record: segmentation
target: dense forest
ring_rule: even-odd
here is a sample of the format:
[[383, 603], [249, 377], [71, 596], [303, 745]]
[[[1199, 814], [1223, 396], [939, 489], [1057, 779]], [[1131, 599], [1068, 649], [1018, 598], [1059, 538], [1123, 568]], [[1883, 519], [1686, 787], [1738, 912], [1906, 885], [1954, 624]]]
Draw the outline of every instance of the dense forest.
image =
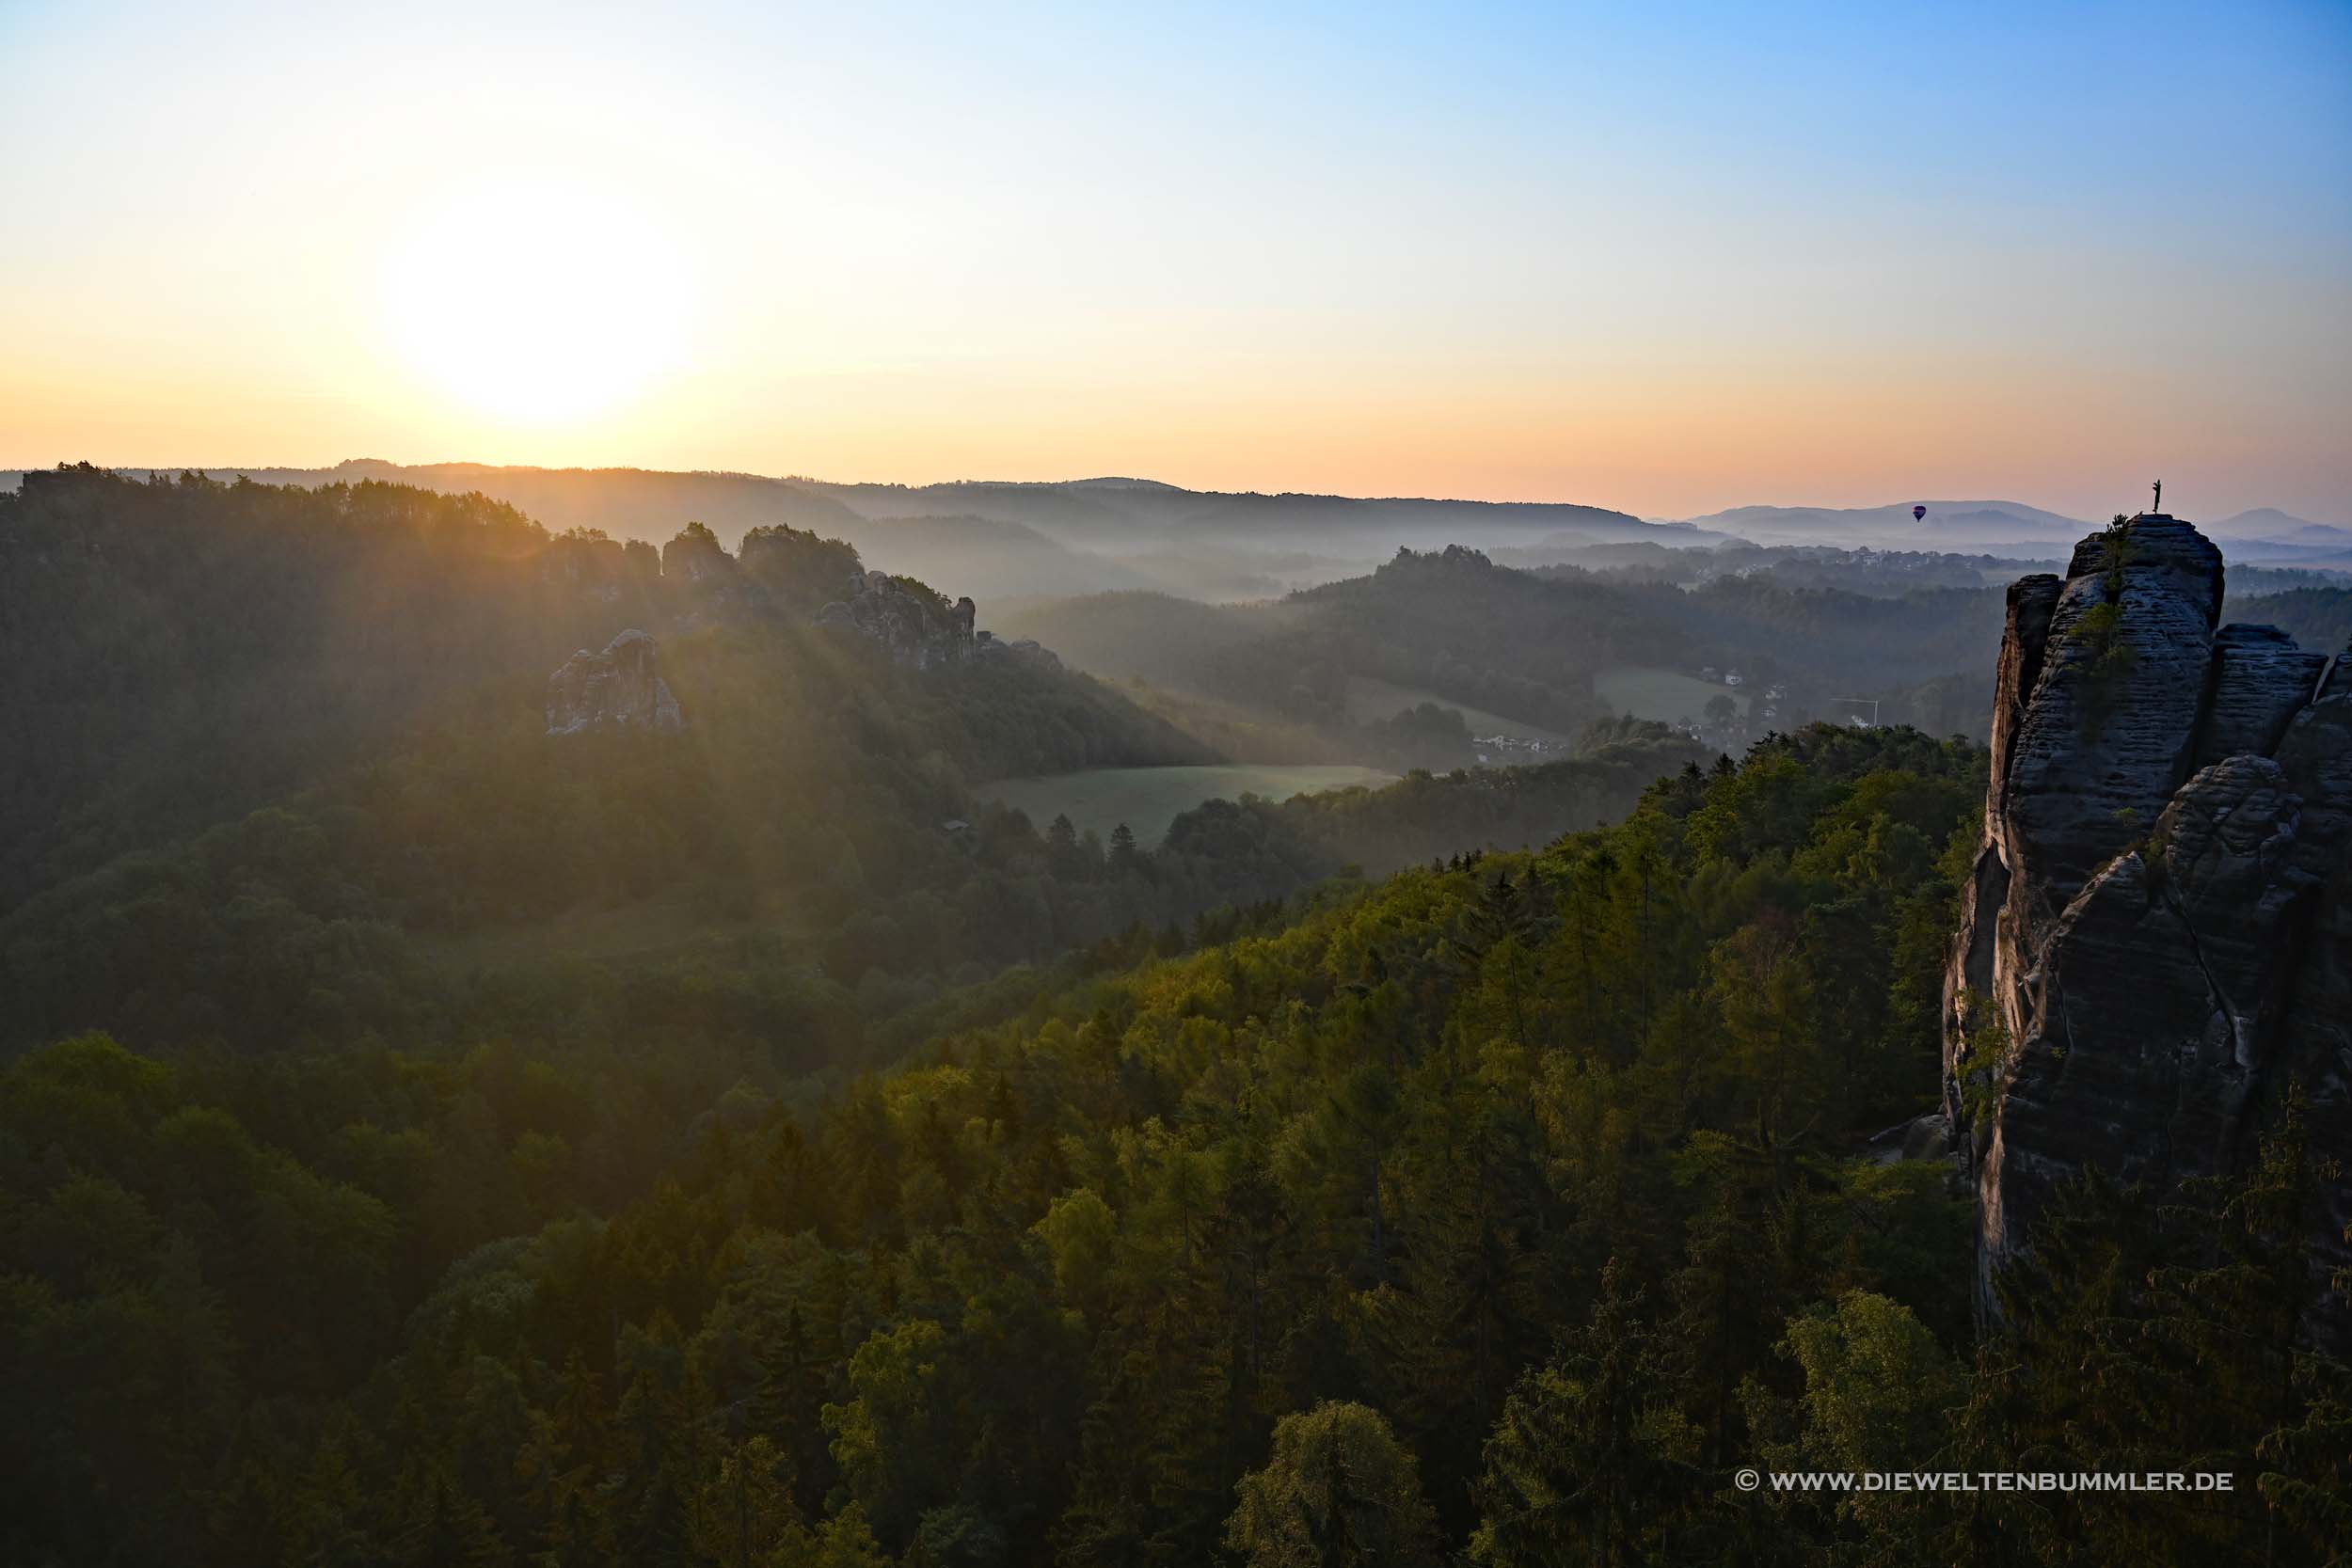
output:
[[[1389, 787], [1202, 803], [1149, 844], [993, 805], [980, 782], [1018, 771], [1207, 759], [1216, 733], [1352, 733], [1210, 696], [1152, 703], [1030, 654], [905, 663], [821, 613], [867, 578], [849, 545], [788, 526], [753, 530], [734, 555], [692, 523], [662, 548], [545, 531], [502, 504], [366, 483], [310, 492], [65, 470], [0, 503], [0, 623], [25, 675], [0, 701], [35, 750], [8, 753], [0, 992], [0, 1559], [19, 1562], [885, 1564], [2338, 1561], [2352, 1530], [2352, 1375], [2312, 1338], [2310, 1216], [2339, 1173], [2310, 1152], [2296, 1094], [2237, 1178], [2158, 1193], [2093, 1180], [2073, 1191], [1979, 1321], [1969, 1199], [1915, 1135], [1939, 1104], [1943, 971], [1986, 790], [1986, 752], [1964, 737], [1817, 725], [1767, 736], [1739, 762], [1569, 701], [1577, 671], [1703, 612], [1727, 635], [1857, 645], [1931, 598], [1837, 632], [1837, 597], [1744, 578], [1684, 587], [1527, 575], [1449, 550], [1248, 613], [1195, 609], [1194, 653], [1236, 696], [1370, 674], [1585, 720], [1574, 756], [1534, 767], [1416, 771]], [[548, 669], [622, 626], [653, 626], [684, 724], [549, 734]], [[2231, 1493], [1844, 1495], [1743, 1490], [1751, 1471], [2231, 1471]], [[1394, 747], [1458, 740], [1459, 716], [1429, 705], [1393, 721]], [[1961, 613], [1915, 638], [1923, 669], [1975, 633]]]
[[[1883, 1137], [1933, 1097], [1938, 974], [1984, 757], [1909, 733], [1817, 730], [1653, 786], [1628, 820], [1523, 854], [1461, 855], [1241, 926], [1185, 954], [1108, 955], [1091, 975], [1037, 984], [1016, 1017], [939, 1034], [909, 1062], [813, 1101], [684, 1024], [588, 1045], [152, 1051], [86, 1034], [24, 1054], [0, 1081], [0, 1382], [10, 1405], [0, 1538], [17, 1561], [679, 1563], [1588, 1562], [2321, 1561], [2342, 1544], [2346, 1374], [2258, 1308], [2302, 1275], [2283, 1225], [2317, 1180], [2290, 1116], [2244, 1180], [2167, 1200], [2093, 1186], [1997, 1335], [1970, 1323], [1965, 1211], [1937, 1162], [1901, 1162]], [[2186, 1456], [2241, 1476], [2231, 1495], [1826, 1497], [1740, 1491], [1734, 1469], [2172, 1469]]]
[[[873, 1028], [1015, 966], [1141, 932], [1167, 945], [1218, 911], [1282, 900], [1344, 871], [1382, 873], [1452, 845], [1526, 844], [1622, 815], [1651, 779], [1699, 755], [1691, 745], [1641, 725], [1577, 758], [1535, 768], [1470, 770], [1290, 800], [1210, 801], [1180, 816], [1157, 846], [1116, 831], [1108, 841], [975, 800], [939, 751], [905, 744], [896, 729], [922, 712], [838, 714], [802, 730], [784, 722], [766, 681], [755, 700], [729, 690], [719, 664], [768, 673], [791, 666], [730, 638], [686, 641], [675, 669], [701, 724], [692, 743], [645, 735], [582, 736], [551, 746], [530, 714], [484, 736], [433, 735], [421, 747], [174, 845], [128, 854], [0, 915], [0, 1049], [96, 1023], [138, 1038], [185, 1043], [419, 1037], [470, 1021], [538, 1037], [682, 1007], [681, 992], [706, 991], [797, 1071], [857, 1062], [897, 1037]], [[1025, 746], [1034, 737], [962, 734], [990, 706], [996, 672], [969, 671], [930, 687], [944, 718], [927, 736]], [[780, 791], [800, 809], [766, 809]]]

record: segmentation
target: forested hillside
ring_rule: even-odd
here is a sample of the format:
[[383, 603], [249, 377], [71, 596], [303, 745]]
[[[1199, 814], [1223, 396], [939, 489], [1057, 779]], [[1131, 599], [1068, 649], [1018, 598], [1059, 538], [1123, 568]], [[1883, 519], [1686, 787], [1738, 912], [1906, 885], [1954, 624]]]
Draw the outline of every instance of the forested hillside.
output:
[[2001, 592], [1983, 587], [1918, 589], [1893, 597], [1785, 583], [1772, 577], [1716, 576], [1695, 585], [1563, 567], [1529, 573], [1497, 565], [1479, 551], [1452, 547], [1432, 553], [1402, 552], [1376, 572], [1253, 606], [1206, 606], [1150, 594], [1109, 594], [1020, 607], [991, 621], [1007, 635], [1041, 639], [1080, 667], [1249, 708], [1288, 722], [1338, 731], [1347, 726], [1350, 679], [1366, 676], [1568, 734], [1611, 712], [1595, 678], [1616, 666], [1740, 670], [1755, 690], [1775, 683], [1788, 688], [1777, 724], [1753, 724], [1746, 739], [1816, 717], [1839, 717], [1831, 698], [1880, 699], [1883, 720], [1982, 737], [1990, 722], [1990, 668], [2001, 633]]
[[22, 494], [0, 494], [0, 638], [8, 651], [12, 677], [0, 689], [0, 717], [14, 743], [0, 751], [0, 907], [65, 871], [85, 868], [115, 850], [191, 831], [265, 800], [501, 671], [548, 671], [612, 617], [611, 607], [549, 588], [533, 565], [549, 543], [544, 531], [503, 504], [370, 483], [312, 493], [247, 483], [135, 483], [85, 469], [29, 475]]
[[[1700, 753], [1653, 728], [1536, 778], [1426, 778], [1368, 801], [1219, 806], [1163, 843], [1104, 842], [993, 808], [973, 784], [1006, 775], [1215, 760], [1212, 750], [1093, 680], [966, 641], [918, 669], [814, 614], [859, 578], [854, 550], [793, 529], [755, 529], [735, 557], [691, 523], [661, 552], [583, 534], [552, 537], [503, 505], [368, 483], [315, 492], [185, 479], [147, 483], [74, 469], [0, 503], [7, 633], [24, 679], [0, 695], [0, 711], [30, 744], [6, 752], [8, 896], [0, 907], [0, 1051], [101, 1025], [146, 1047], [217, 1044], [239, 1052], [373, 1038], [412, 1045], [509, 1029], [519, 1038], [616, 1038], [646, 1018], [712, 1015], [790, 1073], [855, 1065], [897, 1049], [902, 1032], [871, 1032], [1014, 966], [1132, 935], [1168, 946], [1212, 911], [1285, 899], [1352, 864], [1379, 872], [1439, 848], [1529, 843], [1622, 815], [1650, 780]], [[548, 670], [628, 626], [660, 630], [660, 671], [686, 715], [682, 732], [547, 733]], [[889, 604], [945, 606], [927, 587], [897, 584]]]
[[2352, 651], [2352, 587], [2298, 587], [2274, 593], [2233, 595], [2224, 611], [2230, 620], [2279, 626], [2305, 648], [2332, 652]]
[[[1965, 1212], [1936, 1163], [1900, 1164], [1874, 1135], [1932, 1100], [1938, 974], [1983, 755], [1909, 734], [1815, 732], [1763, 747], [1741, 767], [1660, 784], [1628, 822], [1529, 854], [1454, 858], [1188, 955], [1040, 990], [1019, 1019], [939, 1037], [921, 1059], [818, 1105], [781, 1102], [752, 1070], [680, 1048], [487, 1048], [445, 1061], [378, 1050], [159, 1061], [94, 1036], [36, 1051], [0, 1079], [0, 1385], [10, 1395], [0, 1540], [16, 1560], [937, 1563], [1754, 1561], [2321, 1560], [2334, 1531], [2343, 1369], [2236, 1330], [2241, 1306], [2293, 1268], [2259, 1220], [2312, 1180], [2290, 1121], [2249, 1181], [2154, 1210], [2094, 1190], [2010, 1338], [1972, 1350]], [[2185, 1453], [2242, 1475], [2232, 1496], [1820, 1497], [1741, 1492], [1733, 1468], [2169, 1468]]]
[[[0, 689], [0, 723], [24, 743], [0, 753], [0, 906], [125, 848], [161, 843], [326, 779], [350, 764], [415, 743], [432, 726], [516, 724], [544, 700], [549, 671], [630, 626], [660, 634], [725, 626], [749, 633], [802, 627], [860, 566], [848, 546], [787, 527], [752, 531], [739, 558], [725, 555], [707, 528], [687, 520], [662, 548], [584, 531], [554, 535], [501, 502], [369, 482], [308, 490], [184, 475], [138, 483], [84, 466], [30, 475], [22, 493], [0, 496], [0, 637], [16, 677]], [[1054, 741], [1000, 744], [989, 766], [1039, 756], [1149, 760], [1200, 750], [1103, 689], [1025, 672], [970, 721], [979, 727], [1029, 693], [1058, 709]], [[834, 704], [888, 673], [834, 658]], [[819, 662], [787, 642], [769, 651], [790, 665]], [[911, 687], [872, 695], [894, 705]]]
[[1522, 844], [1622, 815], [1649, 781], [1699, 754], [1687, 743], [1645, 734], [1548, 768], [1464, 773], [1286, 802], [1210, 802], [1179, 817], [1161, 845], [1078, 833], [975, 800], [961, 778], [1003, 770], [1002, 758], [1051, 761], [1072, 733], [1052, 707], [1024, 706], [995, 669], [884, 684], [903, 704], [886, 710], [869, 687], [846, 699], [824, 681], [872, 670], [803, 646], [799, 685], [777, 679], [794, 666], [761, 636], [707, 633], [673, 644], [675, 677], [697, 718], [691, 736], [582, 736], [549, 743], [533, 709], [430, 734], [420, 747], [170, 847], [127, 855], [0, 914], [0, 1050], [94, 1025], [151, 1044], [219, 1043], [238, 1051], [370, 1038], [621, 1037], [634, 1021], [704, 1015], [707, 995], [729, 1038], [758, 1041], [779, 1069], [798, 1073], [863, 1061], [895, 1038], [869, 1030], [997, 972], [1132, 933], [1165, 944], [1216, 909], [1280, 901], [1352, 866], [1381, 872], [1450, 845]]

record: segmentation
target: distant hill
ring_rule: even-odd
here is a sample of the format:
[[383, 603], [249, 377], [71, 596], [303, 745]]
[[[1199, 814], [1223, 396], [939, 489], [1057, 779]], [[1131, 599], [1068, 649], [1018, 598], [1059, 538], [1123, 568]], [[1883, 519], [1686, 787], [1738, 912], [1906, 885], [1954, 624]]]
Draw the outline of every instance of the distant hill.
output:
[[875, 568], [953, 584], [985, 601], [1017, 595], [1081, 594], [1159, 585], [1156, 574], [1063, 546], [1029, 526], [1006, 519], [973, 515], [919, 515], [856, 521], [836, 531]]
[[1613, 712], [1596, 682], [1605, 672], [1668, 672], [1694, 677], [1709, 666], [1744, 671], [1752, 692], [1785, 685], [1776, 713], [1756, 712], [1753, 735], [1725, 729], [1719, 739], [1732, 746], [1810, 715], [1837, 716], [1840, 698], [1878, 699], [1887, 718], [1906, 717], [1938, 733], [1980, 733], [1989, 722], [1989, 685], [1971, 672], [2000, 638], [2003, 590], [1968, 579], [1871, 594], [1735, 572], [1686, 588], [1670, 579], [1598, 577], [1571, 568], [1521, 571], [1499, 566], [1486, 554], [1455, 546], [1438, 552], [1402, 552], [1375, 572], [1255, 606], [1210, 607], [1143, 593], [1019, 603], [990, 617], [1002, 636], [1038, 639], [1077, 666], [1117, 679], [1132, 679], [1331, 734], [1348, 722], [1351, 692], [1368, 679], [1570, 736]]
[[249, 477], [260, 483], [305, 485], [375, 480], [452, 493], [474, 491], [515, 506], [556, 531], [576, 528], [596, 528], [619, 540], [666, 541], [688, 520], [701, 521], [731, 547], [749, 528], [783, 524], [838, 538], [858, 524], [859, 515], [811, 489], [780, 479], [729, 472], [669, 472], [633, 468], [551, 468], [457, 463], [408, 466], [354, 458], [327, 469], [254, 469], [224, 467], [208, 470], [216, 478]]
[[947, 508], [858, 511], [806, 483], [738, 473], [658, 471], [633, 468], [561, 469], [454, 463], [414, 467], [358, 458], [326, 469], [210, 468], [212, 477], [307, 487], [376, 480], [453, 494], [476, 493], [513, 506], [558, 532], [575, 529], [596, 530], [620, 541], [665, 542], [690, 520], [704, 523], [730, 550], [753, 528], [787, 526], [850, 543], [874, 566], [990, 597], [1009, 594], [1092, 592], [1156, 584], [1156, 578], [1068, 548], [1009, 516]]
[[1133, 533], [1132, 515], [1122, 508], [1062, 485], [965, 483], [914, 486], [885, 483], [836, 483], [802, 479], [812, 491], [832, 499], [857, 515], [873, 520], [960, 515], [1022, 525], [1064, 542], [1127, 541]]
[[2352, 548], [2352, 529], [2314, 522], [2268, 507], [2246, 511], [2201, 526], [2209, 535], [2233, 539], [2260, 539], [2287, 544], [2306, 544], [2338, 549]]
[[[2015, 501], [1976, 499], [1894, 503], [1866, 508], [1746, 506], [1688, 519], [1690, 526], [1737, 536], [1759, 544], [1822, 544], [1852, 547], [1866, 545], [1904, 549], [1973, 551], [2038, 543], [2069, 549], [2091, 524]], [[1927, 506], [1925, 519], [1915, 520], [1911, 513], [1915, 503]]]
[[[326, 469], [211, 467], [212, 477], [309, 487], [373, 479], [454, 494], [476, 493], [515, 506], [556, 531], [593, 528], [619, 540], [665, 541], [689, 520], [701, 522], [730, 548], [753, 527], [789, 526], [851, 544], [873, 563], [930, 580], [957, 582], [979, 595], [1058, 594], [1149, 588], [1212, 599], [1251, 598], [1369, 571], [1399, 547], [1527, 544], [1550, 535], [1582, 543], [1649, 541], [1690, 546], [1721, 537], [1684, 524], [1651, 524], [1619, 511], [1568, 503], [1497, 503], [1435, 499], [1203, 492], [1130, 477], [1036, 483], [967, 482], [914, 486], [720, 472], [549, 468], [458, 463], [409, 466], [356, 458]], [[20, 475], [0, 471], [0, 487], [14, 488]]]
[[1395, 546], [1519, 541], [1563, 531], [1586, 539], [1660, 539], [1697, 544], [1701, 531], [1679, 524], [1653, 524], [1613, 510], [1565, 503], [1504, 503], [1415, 498], [1354, 498], [1329, 495], [1200, 492], [1151, 482], [1119, 479], [1051, 483], [964, 483], [921, 486], [803, 483], [871, 517], [963, 513], [1020, 522], [1070, 544], [1117, 550], [1182, 539], [1293, 547], [1328, 546], [1334, 538], [1349, 536], [1383, 552]]
[[[1745, 506], [1687, 519], [1690, 526], [1762, 545], [1818, 545], [1904, 550], [1996, 554], [2016, 559], [2062, 559], [2093, 523], [2010, 500], [1964, 499], [1898, 502], [1865, 508]], [[2269, 507], [2199, 525], [2211, 536], [2228, 540], [2233, 561], [2337, 570], [2352, 568], [2352, 530], [2313, 523]], [[1912, 517], [1915, 505], [1926, 506], [1924, 518]]]
[[2352, 572], [2352, 529], [2312, 522], [2269, 507], [2244, 512], [2202, 527], [2209, 535], [2226, 542], [2230, 556], [2236, 561], [2332, 572]]
[[[1872, 507], [1743, 506], [1683, 520], [1646, 520], [1586, 504], [1200, 491], [1129, 476], [1055, 482], [970, 481], [921, 485], [636, 468], [550, 468], [459, 463], [409, 466], [356, 458], [326, 469], [212, 467], [213, 476], [309, 487], [370, 479], [505, 501], [558, 531], [579, 527], [659, 544], [690, 520], [704, 523], [730, 548], [753, 527], [786, 525], [848, 542], [877, 565], [933, 581], [957, 581], [982, 597], [1044, 596], [1148, 589], [1211, 600], [1248, 600], [1369, 573], [1401, 547], [1425, 551], [1454, 545], [1511, 553], [1541, 548], [1556, 560], [1601, 545], [1687, 549], [1739, 543], [1971, 554], [2031, 561], [2062, 559], [2094, 523], [2007, 499], [1903, 500]], [[2242, 562], [2352, 571], [2352, 531], [2263, 507], [2203, 526]], [[0, 491], [16, 487], [21, 475], [0, 469]]]
[[[1402, 544], [1478, 543], [1566, 533], [1588, 541], [1649, 539], [1677, 544], [1705, 543], [1705, 531], [1681, 523], [1653, 523], [1610, 509], [1569, 503], [1205, 492], [1132, 478], [1029, 483], [961, 482], [916, 486], [720, 472], [678, 472], [632, 468], [564, 469], [457, 463], [407, 466], [354, 458], [326, 469], [218, 466], [206, 470], [216, 478], [308, 486], [372, 479], [455, 493], [472, 491], [515, 505], [553, 529], [597, 528], [617, 538], [665, 539], [687, 520], [701, 521], [728, 545], [751, 527], [784, 523], [860, 543], [861, 524], [917, 518], [974, 518], [1019, 525], [1066, 545], [1118, 553], [1159, 549], [1178, 539], [1290, 548], [1325, 546], [1345, 538], [1380, 556]], [[19, 475], [0, 470], [0, 484], [12, 488]], [[151, 469], [121, 470], [142, 478]]]

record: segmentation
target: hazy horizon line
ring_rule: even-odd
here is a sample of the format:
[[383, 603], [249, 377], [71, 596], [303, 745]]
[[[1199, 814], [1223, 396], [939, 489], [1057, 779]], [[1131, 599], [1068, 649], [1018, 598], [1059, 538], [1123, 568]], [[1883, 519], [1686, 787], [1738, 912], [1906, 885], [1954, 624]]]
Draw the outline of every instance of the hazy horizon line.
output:
[[[1374, 493], [1306, 488], [1231, 487], [1185, 483], [1137, 473], [1104, 473], [1029, 479], [977, 475], [922, 480], [829, 478], [804, 471], [769, 472], [735, 467], [669, 467], [642, 463], [546, 464], [454, 457], [415, 462], [357, 455], [328, 463], [194, 464], [105, 463], [75, 458], [54, 464], [0, 464], [0, 473], [43, 472], [81, 463], [114, 473], [183, 473], [248, 475], [266, 472], [329, 473], [345, 467], [377, 465], [399, 469], [464, 467], [557, 474], [635, 473], [744, 479], [771, 483], [849, 486], [884, 486], [913, 491], [966, 484], [1038, 488], [1118, 483], [1152, 485], [1201, 495], [1324, 498], [1372, 502], [1406, 501], [1498, 506], [1565, 506], [1610, 512], [1651, 523], [1686, 523], [1740, 510], [1766, 510], [1864, 513], [1917, 504], [1935, 506], [1998, 504], [2024, 506], [2090, 527], [2099, 519], [1994, 491], [1975, 496], [1921, 497], [1867, 502], [1741, 500], [1682, 515], [1643, 512], [1593, 499], [1445, 494], [1438, 491]], [[2328, 518], [2301, 515], [2266, 501], [2205, 515], [2220, 522], [2259, 511], [2274, 511], [2297, 521], [2335, 527], [2352, 526]]]

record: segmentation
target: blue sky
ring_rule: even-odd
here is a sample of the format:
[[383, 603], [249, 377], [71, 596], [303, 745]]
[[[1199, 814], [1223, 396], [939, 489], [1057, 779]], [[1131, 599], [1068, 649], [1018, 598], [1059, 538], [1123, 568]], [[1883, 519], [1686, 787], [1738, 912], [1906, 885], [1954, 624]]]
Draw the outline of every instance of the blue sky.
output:
[[1125, 471], [1215, 486], [1563, 498], [1678, 515], [1747, 501], [1866, 503], [1918, 495], [2002, 495], [2098, 515], [2161, 469], [2192, 515], [2263, 504], [2352, 521], [2352, 6], [2256, 3], [2224, 7], [516, 7], [420, 2], [390, 8], [0, 4], [0, 337], [17, 346], [0, 388], [0, 463], [331, 462], [345, 455], [708, 467], [914, 480]]

